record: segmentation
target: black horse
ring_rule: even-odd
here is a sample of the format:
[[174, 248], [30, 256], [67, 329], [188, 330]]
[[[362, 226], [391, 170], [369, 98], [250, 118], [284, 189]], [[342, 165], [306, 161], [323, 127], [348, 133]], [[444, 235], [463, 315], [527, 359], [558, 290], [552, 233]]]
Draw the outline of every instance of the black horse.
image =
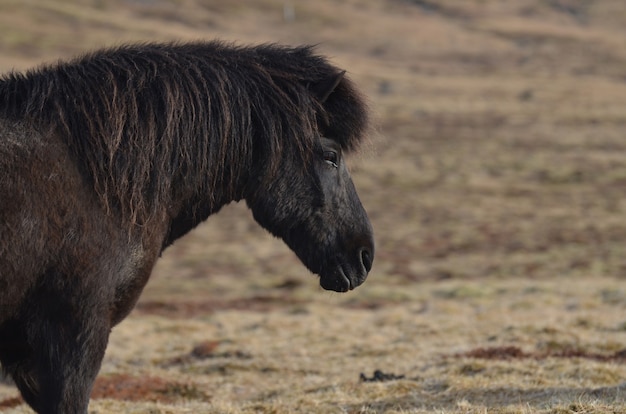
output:
[[230, 201], [245, 200], [258, 223], [285, 242], [311, 271], [319, 275], [322, 288], [345, 292], [363, 283], [372, 265], [374, 250], [372, 229], [344, 163], [343, 153], [355, 149], [367, 129], [367, 112], [362, 98], [344, 74], [308, 47], [291, 48], [274, 45], [239, 47], [217, 42], [185, 44], [142, 44], [95, 52], [69, 62], [45, 66], [24, 74], [10, 73], [0, 80], [0, 361], [4, 371], [12, 377], [26, 402], [39, 413], [86, 413], [92, 385], [101, 363], [111, 328], [129, 314], [148, 279], [155, 262], [165, 248]]

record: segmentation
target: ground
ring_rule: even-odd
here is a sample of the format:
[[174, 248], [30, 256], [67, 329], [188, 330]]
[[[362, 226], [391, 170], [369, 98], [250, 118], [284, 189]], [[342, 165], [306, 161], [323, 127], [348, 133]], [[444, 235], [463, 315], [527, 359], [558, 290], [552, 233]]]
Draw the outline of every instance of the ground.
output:
[[[345, 70], [366, 94], [374, 116], [374, 127], [360, 153], [348, 158], [353, 178], [375, 229], [377, 248], [374, 267], [366, 284], [347, 294], [332, 294], [323, 290], [284, 244], [257, 227], [243, 204], [229, 206], [165, 252], [136, 310], [114, 330], [89, 410], [93, 413], [447, 413], [626, 413], [626, 200], [626, 138], [626, 7], [621, 0], [536, 0], [503, 2], [496, 0], [320, 0], [316, 1], [116, 0], [29, 1], [9, 0], [0, 3], [0, 71], [20, 70], [99, 47], [134, 41], [210, 39], [217, 37], [241, 43], [312, 43]], [[9, 381], [0, 382], [0, 412], [30, 413]]]

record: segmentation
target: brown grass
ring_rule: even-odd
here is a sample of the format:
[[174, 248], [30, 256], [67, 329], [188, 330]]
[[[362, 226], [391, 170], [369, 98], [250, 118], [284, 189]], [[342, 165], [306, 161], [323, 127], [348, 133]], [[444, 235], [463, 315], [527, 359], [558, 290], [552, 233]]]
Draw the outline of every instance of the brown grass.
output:
[[[244, 42], [319, 43], [319, 50], [347, 69], [367, 93], [378, 124], [364, 152], [350, 160], [356, 184], [376, 230], [377, 254], [370, 280], [354, 292], [339, 296], [322, 291], [291, 252], [254, 224], [243, 204], [229, 207], [165, 252], [135, 312], [114, 330], [90, 408], [92, 413], [451, 413], [626, 413], [626, 299], [624, 250], [626, 245], [626, 143], [623, 132], [626, 125], [626, 7], [621, 0], [585, 1], [569, 0], [509, 2], [494, 0], [367, 0], [298, 2], [272, 0], [235, 2], [188, 0], [115, 1], [8, 1], [0, 3], [0, 70], [21, 69], [100, 46], [129, 41], [211, 38], [217, 37]], [[10, 413], [29, 412], [9, 382], [0, 385], [0, 409]], [[295, 21], [283, 20], [284, 4], [295, 6]]]

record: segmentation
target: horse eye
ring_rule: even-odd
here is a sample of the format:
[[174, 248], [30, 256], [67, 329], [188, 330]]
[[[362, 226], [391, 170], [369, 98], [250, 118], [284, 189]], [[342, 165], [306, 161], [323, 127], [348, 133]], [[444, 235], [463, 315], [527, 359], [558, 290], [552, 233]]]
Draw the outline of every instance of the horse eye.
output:
[[338, 164], [338, 156], [336, 152], [334, 151], [324, 151], [323, 156], [324, 156], [324, 160], [331, 165], [336, 168], [338, 167], [337, 162]]

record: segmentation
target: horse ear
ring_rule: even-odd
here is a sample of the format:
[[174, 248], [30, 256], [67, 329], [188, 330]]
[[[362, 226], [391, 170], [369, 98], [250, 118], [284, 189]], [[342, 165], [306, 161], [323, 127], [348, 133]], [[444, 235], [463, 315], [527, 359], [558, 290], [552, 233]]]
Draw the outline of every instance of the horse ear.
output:
[[319, 99], [321, 103], [324, 103], [339, 84], [345, 75], [346, 70], [339, 72], [339, 73], [317, 83], [311, 86], [311, 90]]

